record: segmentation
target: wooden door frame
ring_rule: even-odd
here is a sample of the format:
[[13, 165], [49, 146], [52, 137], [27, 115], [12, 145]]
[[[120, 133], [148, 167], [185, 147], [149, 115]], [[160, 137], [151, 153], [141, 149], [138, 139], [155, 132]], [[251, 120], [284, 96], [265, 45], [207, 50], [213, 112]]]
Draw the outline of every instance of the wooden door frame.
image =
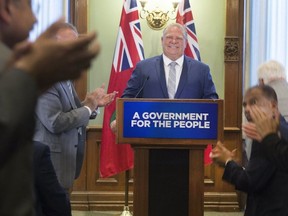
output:
[[[87, 15], [87, 9], [88, 5], [87, 0], [69, 0], [69, 12], [70, 10], [69, 18], [69, 22], [73, 24], [77, 29], [80, 36], [86, 34], [88, 30], [87, 22], [88, 24]], [[79, 79], [74, 82], [75, 88], [80, 99], [84, 100], [85, 97], [87, 92], [87, 74], [85, 71]]]

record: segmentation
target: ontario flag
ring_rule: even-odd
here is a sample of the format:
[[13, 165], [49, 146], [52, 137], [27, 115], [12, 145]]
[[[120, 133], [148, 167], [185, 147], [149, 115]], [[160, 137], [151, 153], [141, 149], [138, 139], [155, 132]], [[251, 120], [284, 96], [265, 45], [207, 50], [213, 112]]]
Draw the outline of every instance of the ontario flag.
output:
[[182, 0], [179, 4], [176, 18], [176, 22], [178, 23], [186, 26], [187, 34], [187, 38], [188, 42], [186, 47], [185, 50], [185, 55], [186, 55], [193, 58], [194, 59], [201, 61], [200, 55], [200, 51], [198, 42], [196, 34], [196, 30], [192, 12], [190, 5], [189, 0]]
[[[144, 54], [143, 45], [138, 12], [137, 1], [135, 0], [124, 0], [120, 23], [118, 33], [111, 70], [108, 92], [119, 91], [118, 95], [121, 96], [137, 62], [144, 59]], [[133, 151], [129, 144], [123, 144], [119, 145], [115, 143], [115, 136], [110, 127], [110, 123], [112, 120], [116, 107], [116, 99], [113, 103], [105, 107], [103, 123], [102, 140], [100, 152], [100, 173], [101, 177], [108, 177], [132, 168], [134, 164], [134, 156]]]
[[[200, 51], [197, 37], [195, 25], [192, 12], [190, 5], [189, 0], [182, 0], [179, 4], [176, 18], [176, 22], [178, 23], [186, 26], [187, 34], [187, 45], [184, 52], [188, 56], [199, 61], [201, 61], [200, 55]], [[204, 153], [204, 164], [207, 165], [211, 163], [212, 163], [212, 161], [209, 155], [212, 149], [212, 145], [210, 143], [205, 150]]]

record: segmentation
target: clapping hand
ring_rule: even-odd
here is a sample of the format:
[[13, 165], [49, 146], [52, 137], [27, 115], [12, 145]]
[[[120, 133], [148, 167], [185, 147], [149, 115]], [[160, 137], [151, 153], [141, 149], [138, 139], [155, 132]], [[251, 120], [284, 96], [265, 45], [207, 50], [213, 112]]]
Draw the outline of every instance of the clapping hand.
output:
[[261, 137], [258, 132], [256, 128], [256, 126], [254, 122], [248, 122], [242, 125], [242, 129], [246, 136], [251, 139], [260, 142], [261, 138]]
[[115, 99], [116, 95], [118, 92], [115, 91], [111, 93], [107, 94], [105, 92], [105, 85], [103, 84], [102, 83], [101, 87], [97, 88], [91, 93], [93, 96], [96, 102], [98, 107], [102, 107], [108, 105]]
[[250, 113], [256, 129], [259, 136], [259, 140], [257, 141], [260, 141], [266, 136], [271, 133], [277, 133], [279, 125], [279, 115], [275, 116], [277, 115], [268, 114], [261, 110], [259, 107], [255, 106], [251, 108], [251, 112]]
[[222, 142], [218, 141], [217, 144], [212, 150], [210, 154], [210, 158], [221, 167], [225, 167], [228, 161], [233, 160], [235, 160], [234, 159], [236, 155], [236, 149], [235, 149], [232, 151], [228, 150], [224, 145]]

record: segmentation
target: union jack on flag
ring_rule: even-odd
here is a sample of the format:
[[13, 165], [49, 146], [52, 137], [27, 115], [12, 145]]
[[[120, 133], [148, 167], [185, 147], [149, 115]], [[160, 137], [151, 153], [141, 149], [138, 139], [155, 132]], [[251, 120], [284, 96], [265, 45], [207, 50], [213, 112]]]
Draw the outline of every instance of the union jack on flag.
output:
[[198, 42], [196, 34], [196, 30], [192, 12], [190, 5], [189, 0], [183, 0], [179, 3], [176, 21], [178, 23], [186, 26], [187, 34], [187, 38], [188, 42], [185, 50], [185, 54], [190, 57], [197, 60], [201, 61], [200, 55], [200, 51]]
[[[116, 43], [112, 65], [108, 89], [108, 93], [115, 91], [119, 92], [117, 96], [121, 96], [132, 73], [136, 65], [139, 61], [144, 59], [144, 52], [137, 5], [137, 0], [124, 0], [121, 18]], [[123, 144], [119, 145], [115, 143], [115, 136], [110, 127], [110, 123], [113, 118], [113, 114], [115, 113], [116, 105], [114, 99], [113, 103], [105, 107], [103, 123], [102, 138], [100, 153], [100, 173], [101, 177], [108, 177], [129, 169], [133, 168], [134, 164], [134, 154], [129, 144]]]
[[123, 9], [116, 44], [114, 55], [113, 66], [116, 72], [121, 72], [131, 68], [133, 69], [137, 62], [144, 59], [144, 54], [142, 38], [138, 13], [137, 3], [136, 0], [127, 0], [124, 2]]

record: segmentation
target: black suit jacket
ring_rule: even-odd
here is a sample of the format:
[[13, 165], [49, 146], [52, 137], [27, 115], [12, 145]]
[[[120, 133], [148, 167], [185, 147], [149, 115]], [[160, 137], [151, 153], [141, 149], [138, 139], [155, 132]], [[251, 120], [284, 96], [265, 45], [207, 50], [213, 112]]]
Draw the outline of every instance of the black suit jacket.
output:
[[223, 179], [233, 184], [237, 190], [243, 191], [247, 193], [247, 201], [246, 205], [245, 216], [288, 216], [288, 174], [280, 170], [263, 155], [263, 145], [254, 141], [252, 144], [251, 156], [246, 169], [243, 168], [233, 161], [228, 162], [224, 170]]
[[272, 162], [277, 168], [286, 172], [288, 172], [288, 125], [284, 118], [281, 115], [280, 122], [280, 129], [281, 137], [278, 136], [278, 134], [270, 134], [263, 139], [262, 142], [264, 155], [266, 156], [268, 160]]
[[36, 203], [35, 201], [36, 216], [71, 216], [70, 202], [67, 196], [68, 196], [64, 190], [60, 185], [57, 178], [52, 162], [50, 158], [50, 150], [48, 146], [39, 142], [34, 142], [34, 167], [35, 185]]

